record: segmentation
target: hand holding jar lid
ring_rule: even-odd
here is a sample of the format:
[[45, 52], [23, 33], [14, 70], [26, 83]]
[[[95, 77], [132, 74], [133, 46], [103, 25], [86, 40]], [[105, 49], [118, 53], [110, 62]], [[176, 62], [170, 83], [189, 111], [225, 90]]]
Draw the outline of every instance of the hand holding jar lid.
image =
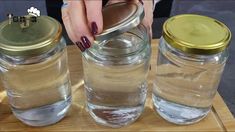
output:
[[[104, 14], [102, 14], [102, 0], [90, 0], [66, 1], [64, 0], [64, 4], [62, 7], [62, 18], [67, 32], [71, 40], [79, 47], [82, 52], [91, 47], [92, 44], [95, 39], [95, 35], [102, 33], [105, 28], [106, 28], [106, 24], [103, 20]], [[109, 0], [107, 4], [107, 5], [116, 3], [121, 2], [142, 3], [144, 7], [145, 13], [145, 17], [143, 21], [143, 23], [147, 28], [150, 35], [151, 37], [151, 28], [153, 17], [153, 1], [151, 0]], [[114, 12], [109, 12], [109, 16], [113, 16], [118, 15], [121, 13], [117, 10]]]

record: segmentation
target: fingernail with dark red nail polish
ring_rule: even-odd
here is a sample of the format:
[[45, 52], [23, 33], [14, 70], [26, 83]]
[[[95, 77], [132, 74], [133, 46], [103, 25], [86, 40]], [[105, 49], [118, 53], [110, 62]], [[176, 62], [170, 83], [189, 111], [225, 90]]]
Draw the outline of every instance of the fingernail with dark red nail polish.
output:
[[143, 5], [144, 5], [143, 1], [141, 0], [138, 1]]
[[83, 52], [85, 51], [85, 49], [82, 44], [82, 43], [78, 41], [78, 42], [75, 43], [79, 49]]
[[82, 36], [81, 39], [82, 43], [83, 43], [85, 48], [89, 48], [91, 45], [90, 41], [89, 40], [86, 36]]
[[96, 23], [97, 22], [92, 22], [91, 24], [92, 32], [91, 30], [92, 34], [92, 35], [96, 35], [98, 32], [98, 27]]

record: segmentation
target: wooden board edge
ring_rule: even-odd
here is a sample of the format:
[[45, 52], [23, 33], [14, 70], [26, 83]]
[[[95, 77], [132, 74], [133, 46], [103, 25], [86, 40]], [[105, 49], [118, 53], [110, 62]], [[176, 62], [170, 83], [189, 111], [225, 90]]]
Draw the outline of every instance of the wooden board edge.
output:
[[212, 110], [216, 112], [214, 113], [217, 114], [217, 115], [222, 123], [223, 123], [224, 128], [225, 126], [226, 131], [235, 131], [235, 119], [227, 106], [220, 95], [219, 94], [218, 92], [215, 96]]

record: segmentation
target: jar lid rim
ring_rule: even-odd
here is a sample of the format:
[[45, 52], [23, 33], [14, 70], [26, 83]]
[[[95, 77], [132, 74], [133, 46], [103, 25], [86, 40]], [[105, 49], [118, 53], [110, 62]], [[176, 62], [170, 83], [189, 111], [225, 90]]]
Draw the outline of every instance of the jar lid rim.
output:
[[96, 41], [101, 41], [106, 40], [119, 35], [135, 27], [140, 24], [143, 19], [145, 14], [144, 13], [143, 5], [139, 3], [133, 3], [121, 2], [119, 3], [111, 4], [104, 7], [102, 11], [103, 17], [103, 21], [104, 23], [103, 28], [103, 32], [94, 36]]
[[[62, 28], [58, 21], [48, 16], [40, 16], [38, 17], [37, 18], [37, 22], [31, 25], [33, 27], [30, 27], [26, 29], [20, 29], [20, 27], [19, 23], [14, 23], [10, 25], [8, 24], [8, 20], [5, 21], [0, 24], [0, 51], [5, 54], [7, 55], [14, 56], [33, 56], [40, 55], [50, 50], [55, 47], [60, 40], [62, 36]], [[19, 41], [15, 40], [19, 38]], [[31, 37], [32, 38], [27, 38], [27, 37]]]
[[163, 28], [163, 37], [171, 46], [184, 52], [195, 54], [215, 54], [220, 52], [227, 48], [231, 39], [231, 33], [227, 26], [221, 22], [217, 20], [210, 17], [200, 15], [192, 14], [185, 14], [181, 15], [178, 15], [170, 18], [164, 23]]

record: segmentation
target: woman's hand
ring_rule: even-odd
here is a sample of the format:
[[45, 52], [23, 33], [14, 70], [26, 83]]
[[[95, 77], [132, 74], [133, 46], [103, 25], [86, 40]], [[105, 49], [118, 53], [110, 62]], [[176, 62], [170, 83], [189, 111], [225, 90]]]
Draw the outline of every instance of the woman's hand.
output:
[[[69, 37], [80, 49], [82, 52], [89, 48], [94, 40], [93, 36], [102, 32], [103, 28], [102, 6], [102, 0], [72, 0], [70, 1], [66, 1], [61, 10], [62, 10], [62, 18]], [[128, 2], [139, 2], [143, 3], [145, 11], [145, 19], [144, 17], [143, 23], [147, 28], [149, 30], [149, 34], [152, 35], [151, 28], [153, 17], [153, 4], [152, 0], [145, 0], [141, 1], [137, 0], [109, 0], [108, 4], [112, 4], [114, 3], [127, 1]]]

